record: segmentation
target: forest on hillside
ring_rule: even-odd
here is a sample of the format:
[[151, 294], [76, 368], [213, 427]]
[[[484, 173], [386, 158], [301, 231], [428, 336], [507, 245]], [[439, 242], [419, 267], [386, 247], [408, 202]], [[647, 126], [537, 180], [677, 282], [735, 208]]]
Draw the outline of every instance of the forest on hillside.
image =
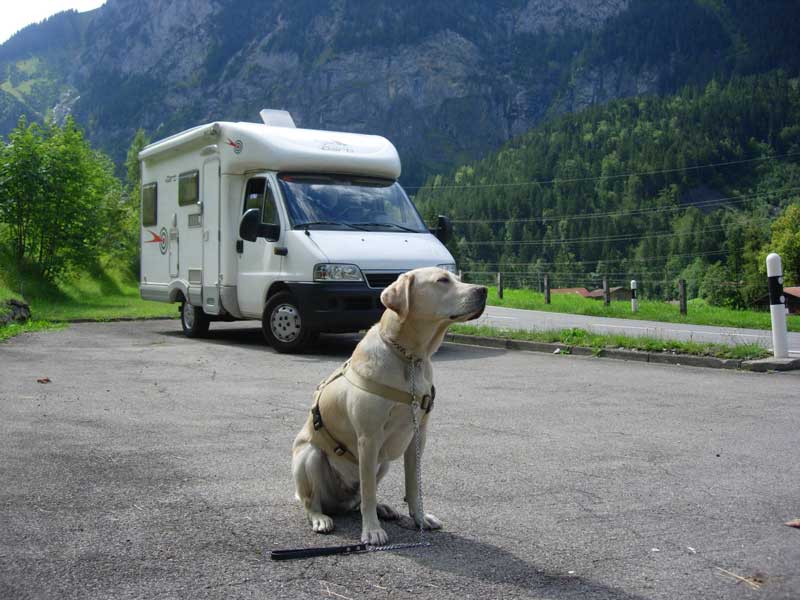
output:
[[779, 70], [765, 75], [733, 78], [724, 83], [713, 81], [703, 87], [687, 87], [674, 95], [621, 100], [551, 120], [513, 141], [491, 157], [430, 178], [420, 190], [409, 190], [427, 220], [444, 213], [453, 218], [456, 234], [449, 245], [462, 269], [475, 280], [503, 271], [509, 285], [539, 286], [546, 272], [553, 287], [597, 286], [605, 275], [612, 285], [624, 285], [636, 278], [647, 297], [675, 298], [678, 278], [686, 279], [690, 297], [701, 296], [718, 305], [749, 306], [766, 292], [764, 258], [768, 250], [784, 252], [788, 283], [800, 283], [800, 83]]

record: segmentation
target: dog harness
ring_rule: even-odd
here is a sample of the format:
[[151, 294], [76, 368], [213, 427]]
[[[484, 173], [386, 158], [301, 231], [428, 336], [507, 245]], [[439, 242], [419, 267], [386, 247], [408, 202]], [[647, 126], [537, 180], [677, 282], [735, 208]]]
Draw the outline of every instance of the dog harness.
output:
[[[320, 400], [326, 387], [341, 377], [347, 379], [352, 385], [367, 392], [395, 402], [406, 404], [410, 406], [415, 402], [416, 398], [414, 394], [400, 390], [362, 376], [350, 367], [350, 360], [348, 360], [328, 377], [318, 385], [314, 394], [314, 402], [309, 415], [313, 429], [311, 441], [327, 454], [334, 454], [344, 458], [354, 464], [358, 464], [357, 455], [335, 439], [325, 427], [320, 410]], [[424, 394], [419, 402], [419, 406], [427, 414], [431, 412], [433, 408], [435, 395], [435, 386], [431, 385], [430, 391]], [[415, 368], [413, 362], [410, 368]]]

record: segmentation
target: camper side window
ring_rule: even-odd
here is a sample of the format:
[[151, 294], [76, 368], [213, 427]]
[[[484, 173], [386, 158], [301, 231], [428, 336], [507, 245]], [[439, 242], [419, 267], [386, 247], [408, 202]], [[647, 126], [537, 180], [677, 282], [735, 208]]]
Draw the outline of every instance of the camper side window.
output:
[[243, 213], [252, 208], [262, 209], [263, 205], [264, 190], [267, 181], [263, 178], [253, 178], [248, 181], [245, 194]]
[[262, 223], [269, 224], [278, 224], [279, 222], [275, 205], [275, 201], [271, 185], [267, 181], [265, 192], [265, 198], [264, 207], [262, 211]]
[[184, 173], [179, 176], [179, 195], [178, 202], [180, 206], [184, 206], [198, 203], [199, 197], [199, 171], [193, 171], [188, 173]]
[[157, 225], [157, 183], [151, 183], [143, 186], [142, 191], [142, 226], [152, 226]]
[[251, 178], [247, 184], [243, 209], [243, 213], [252, 208], [256, 208], [262, 210], [262, 223], [269, 224], [277, 224], [278, 220], [275, 206], [275, 202], [271, 187], [265, 178]]

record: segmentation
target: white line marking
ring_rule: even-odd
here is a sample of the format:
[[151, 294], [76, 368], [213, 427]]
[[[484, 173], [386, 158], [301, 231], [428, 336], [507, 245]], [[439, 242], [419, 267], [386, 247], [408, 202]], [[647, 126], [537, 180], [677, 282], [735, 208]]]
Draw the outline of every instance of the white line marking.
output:
[[692, 334], [711, 335], [733, 337], [750, 337], [759, 339], [763, 339], [771, 337], [769, 333], [762, 334], [764, 335], [739, 333], [728, 331], [685, 330], [679, 329], [664, 328], [655, 326], [645, 327], [621, 325], [610, 325], [594, 323], [590, 326], [605, 328], [633, 329], [646, 330], [650, 330], [654, 332], [673, 332], [687, 334]]
[[614, 325], [607, 324], [593, 323], [589, 323], [589, 326], [602, 327], [611, 328], [630, 329], [649, 330], [653, 330], [662, 329], [657, 327], [643, 326]]

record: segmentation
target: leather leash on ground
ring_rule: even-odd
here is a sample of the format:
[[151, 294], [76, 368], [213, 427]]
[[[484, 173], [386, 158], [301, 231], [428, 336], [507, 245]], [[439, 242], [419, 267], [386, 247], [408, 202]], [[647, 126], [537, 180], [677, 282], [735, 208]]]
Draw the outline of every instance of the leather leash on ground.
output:
[[[421, 408], [416, 396], [415, 372], [417, 367], [421, 366], [421, 361], [411, 357], [409, 363], [412, 402], [411, 411], [414, 429], [414, 438], [417, 467], [416, 472], [418, 501], [416, 514], [414, 518], [419, 529], [420, 538], [418, 542], [400, 543], [377, 546], [361, 543], [361, 544], [295, 549], [274, 550], [270, 552], [271, 560], [278, 561], [336, 555], [342, 555], [397, 550], [430, 546], [431, 544], [422, 540], [422, 535], [424, 524], [424, 516], [421, 479], [421, 442], [419, 432], [419, 422], [417, 418], [417, 411]], [[407, 351], [398, 344], [392, 342], [407, 356]]]
[[380, 546], [372, 546], [364, 543], [353, 545], [348, 545], [324, 547], [319, 547], [299, 549], [275, 550], [270, 552], [270, 558], [275, 561], [310, 558], [324, 556], [353, 554], [404, 549], [411, 548], [430, 546], [430, 542], [414, 542], [410, 543], [403, 543], [391, 544]]

